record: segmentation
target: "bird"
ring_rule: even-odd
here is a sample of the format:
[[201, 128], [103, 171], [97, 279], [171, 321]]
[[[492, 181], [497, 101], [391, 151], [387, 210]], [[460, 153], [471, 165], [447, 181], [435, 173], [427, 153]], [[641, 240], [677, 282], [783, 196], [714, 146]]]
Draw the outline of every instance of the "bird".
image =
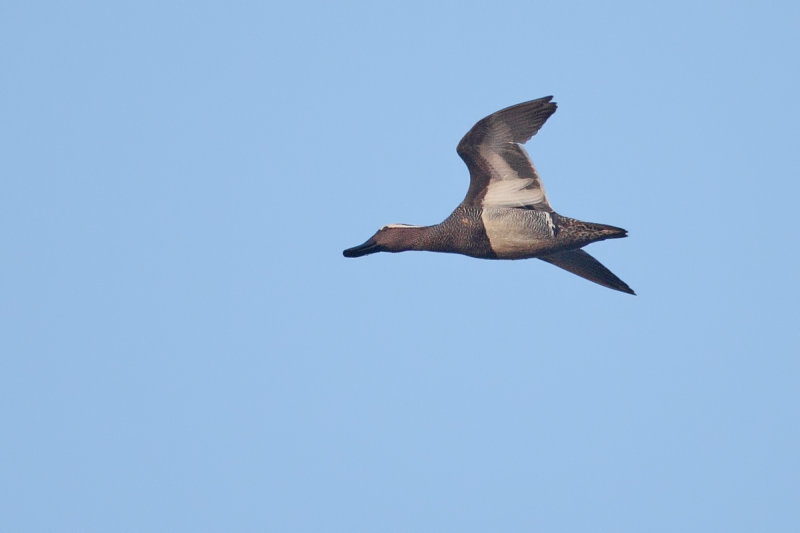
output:
[[479, 121], [466, 133], [457, 146], [457, 153], [467, 165], [470, 175], [470, 183], [466, 196], [449, 217], [439, 224], [428, 226], [404, 224], [386, 224], [363, 244], [343, 250], [343, 256], [351, 258], [381, 252], [398, 252], [414, 250], [454, 253], [483, 259], [514, 259], [537, 258], [602, 286], [633, 295], [635, 291], [582, 248], [588, 244], [602, 240], [627, 237], [627, 230], [614, 226], [583, 221], [558, 214], [551, 206], [540, 177], [523, 145], [535, 135], [558, 107], [551, 95], [508, 107], [487, 116]]

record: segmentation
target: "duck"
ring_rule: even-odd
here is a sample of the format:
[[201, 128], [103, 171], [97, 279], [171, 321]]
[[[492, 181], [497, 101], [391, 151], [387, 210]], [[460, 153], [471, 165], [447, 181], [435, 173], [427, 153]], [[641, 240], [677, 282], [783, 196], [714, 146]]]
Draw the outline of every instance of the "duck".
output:
[[628, 232], [620, 227], [583, 221], [561, 215], [551, 207], [541, 179], [523, 145], [535, 135], [558, 107], [551, 95], [502, 109], [481, 119], [466, 133], [457, 146], [457, 153], [466, 164], [470, 174], [470, 184], [465, 198], [443, 222], [434, 225], [386, 224], [363, 244], [343, 250], [344, 257], [353, 258], [381, 252], [426, 251], [460, 254], [476, 258], [509, 260], [537, 258], [607, 288], [633, 295], [634, 291], [623, 281], [583, 249], [588, 244], [608, 239], [625, 238]]

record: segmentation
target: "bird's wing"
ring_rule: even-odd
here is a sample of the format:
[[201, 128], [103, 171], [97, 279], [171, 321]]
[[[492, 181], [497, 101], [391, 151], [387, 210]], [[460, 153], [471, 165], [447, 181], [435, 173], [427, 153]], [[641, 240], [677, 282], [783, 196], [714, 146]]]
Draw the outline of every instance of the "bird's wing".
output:
[[635, 292], [624, 282], [588, 253], [581, 249], [574, 249], [539, 257], [542, 260], [552, 264], [584, 278], [606, 287], [630, 294], [635, 295]]
[[552, 95], [506, 108], [488, 116], [476, 123], [458, 144], [457, 152], [469, 168], [471, 181], [463, 204], [478, 207], [505, 207], [531, 209], [552, 212], [544, 188], [529, 156], [521, 145], [530, 139], [556, 110], [556, 103], [551, 102]]

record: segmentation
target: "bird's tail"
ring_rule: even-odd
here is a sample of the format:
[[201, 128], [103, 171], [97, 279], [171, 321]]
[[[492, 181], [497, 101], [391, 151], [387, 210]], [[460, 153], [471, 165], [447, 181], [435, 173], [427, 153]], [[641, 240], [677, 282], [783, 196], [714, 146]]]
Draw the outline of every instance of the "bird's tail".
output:
[[559, 238], [578, 247], [597, 241], [614, 238], [622, 238], [627, 236], [627, 230], [614, 226], [596, 223], [588, 222], [557, 215], [556, 223]]

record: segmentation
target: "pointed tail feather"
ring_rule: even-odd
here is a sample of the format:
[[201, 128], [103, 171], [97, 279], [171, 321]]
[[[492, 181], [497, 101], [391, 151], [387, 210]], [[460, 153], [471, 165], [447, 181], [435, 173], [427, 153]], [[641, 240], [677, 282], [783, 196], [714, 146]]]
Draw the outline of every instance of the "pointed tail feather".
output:
[[598, 261], [586, 252], [581, 249], [575, 249], [544, 256], [538, 258], [584, 278], [606, 287], [630, 294], [635, 295], [635, 292], [624, 282], [615, 275]]
[[575, 246], [584, 246], [590, 243], [607, 239], [627, 237], [627, 230], [614, 226], [609, 225], [583, 221], [562, 216], [557, 214], [553, 217], [559, 232], [559, 237], [566, 242], [574, 243]]

